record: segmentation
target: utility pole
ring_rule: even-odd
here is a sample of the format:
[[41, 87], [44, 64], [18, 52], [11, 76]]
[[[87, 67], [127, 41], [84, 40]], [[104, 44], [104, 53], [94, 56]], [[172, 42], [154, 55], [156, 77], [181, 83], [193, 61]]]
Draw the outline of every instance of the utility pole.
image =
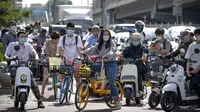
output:
[[57, 4], [57, 0], [53, 0], [53, 14], [52, 12], [53, 18], [53, 22], [55, 25], [57, 21], [56, 20], [56, 10]]

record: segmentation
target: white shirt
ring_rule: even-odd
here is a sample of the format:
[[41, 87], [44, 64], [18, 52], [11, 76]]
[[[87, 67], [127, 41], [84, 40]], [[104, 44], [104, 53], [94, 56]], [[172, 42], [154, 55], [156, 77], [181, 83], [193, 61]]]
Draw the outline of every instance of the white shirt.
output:
[[80, 48], [82, 48], [82, 42], [80, 37], [78, 35], [78, 40], [77, 45], [76, 47], [76, 42], [75, 37], [76, 39], [75, 35], [72, 37], [68, 37], [66, 34], [65, 44], [65, 48], [63, 46], [63, 37], [65, 36], [63, 36], [59, 39], [58, 46], [59, 47], [60, 47], [64, 48], [64, 57], [68, 60], [73, 61], [76, 57], [77, 59], [79, 55], [78, 54], [77, 47]]
[[28, 35], [27, 40], [28, 41], [32, 42], [32, 39], [38, 36], [38, 33], [37, 35], [33, 35], [33, 33], [32, 33]]
[[194, 69], [196, 69], [200, 64], [200, 52], [199, 54], [195, 54], [194, 51], [194, 49], [199, 49], [200, 51], [200, 44], [196, 44], [195, 42], [191, 44], [190, 45], [188, 48], [187, 52], [185, 56], [186, 59], [191, 59], [193, 61], [197, 61], [197, 63], [192, 63], [191, 67]]
[[[31, 54], [35, 53], [35, 51], [31, 44], [30, 44], [26, 42], [24, 45], [24, 46], [19, 45], [18, 42], [11, 42], [8, 46], [5, 52], [6, 55], [10, 57], [16, 56], [17, 57], [21, 60], [24, 61], [28, 61], [29, 58]], [[19, 51], [17, 51], [13, 48], [17, 45], [21, 46], [20, 47]]]

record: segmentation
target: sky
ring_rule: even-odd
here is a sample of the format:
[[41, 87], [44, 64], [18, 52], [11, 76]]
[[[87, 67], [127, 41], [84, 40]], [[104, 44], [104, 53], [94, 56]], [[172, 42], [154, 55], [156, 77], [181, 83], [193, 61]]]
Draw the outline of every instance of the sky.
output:
[[[44, 5], [47, 1], [50, 1], [48, 0], [25, 0], [21, 1], [23, 2], [23, 7], [26, 6], [26, 3], [29, 8], [30, 6], [30, 4], [35, 3], [40, 3]], [[72, 0], [74, 6], [75, 5], [86, 5], [88, 0]], [[89, 0], [90, 4], [92, 1], [93, 0]]]

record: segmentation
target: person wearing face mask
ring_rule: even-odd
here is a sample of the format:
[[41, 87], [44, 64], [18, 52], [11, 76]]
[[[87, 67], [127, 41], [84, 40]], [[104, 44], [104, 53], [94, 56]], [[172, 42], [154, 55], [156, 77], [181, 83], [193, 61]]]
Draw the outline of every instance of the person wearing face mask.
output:
[[92, 29], [92, 33], [87, 39], [85, 43], [85, 47], [84, 48], [86, 49], [91, 47], [96, 44], [97, 44], [97, 43], [99, 36], [100, 29], [99, 26], [95, 25], [94, 25]]
[[138, 70], [138, 74], [142, 74], [142, 77], [141, 75], [137, 76], [139, 77], [139, 88], [140, 92], [143, 92], [142, 80], [145, 80], [146, 76], [145, 78], [146, 70], [146, 65], [145, 63], [147, 59], [147, 53], [149, 52], [148, 49], [145, 48], [141, 43], [141, 37], [139, 33], [135, 32], [136, 33], [132, 33], [131, 38], [130, 46], [126, 47], [123, 51], [122, 54], [124, 58], [131, 58], [135, 60], [138, 59], [142, 60], [140, 62], [136, 63]]
[[39, 31], [39, 27], [38, 24], [34, 24], [32, 27], [32, 33], [28, 35], [28, 39], [27, 37], [28, 42], [33, 42], [33, 38], [37, 37], [39, 34], [38, 35]]
[[161, 49], [160, 50], [162, 54], [160, 55], [165, 55], [173, 51], [171, 43], [166, 39], [165, 39], [164, 35], [165, 31], [163, 27], [158, 27], [157, 29], [156, 27], [155, 34], [156, 35], [158, 42], [159, 40]]
[[[193, 43], [194, 39], [193, 41], [193, 35], [195, 35], [191, 32], [187, 30], [180, 32], [180, 35], [178, 36], [180, 40], [179, 46], [175, 51], [170, 54], [166, 55], [165, 58], [170, 58], [175, 57], [181, 54], [181, 48], [182, 49], [184, 49], [185, 53], [186, 53], [188, 48], [191, 43]], [[184, 59], [185, 55], [186, 54], [183, 55], [181, 55], [181, 59]]]
[[[102, 30], [100, 35], [98, 44], [82, 52], [87, 55], [98, 55], [100, 57], [106, 57], [104, 65], [104, 67], [106, 70], [108, 78], [108, 80], [111, 90], [111, 96], [114, 100], [116, 105], [116, 109], [121, 109], [121, 105], [119, 95], [117, 86], [116, 86], [114, 81], [116, 76], [117, 69], [116, 54], [117, 49], [116, 46], [112, 40], [110, 31], [107, 29], [103, 30]], [[94, 69], [100, 72], [101, 68], [101, 66], [100, 64], [96, 64], [92, 66]], [[102, 60], [97, 60], [100, 61]]]
[[[60, 38], [57, 47], [58, 45], [57, 55], [59, 56], [63, 56], [66, 60], [66, 64], [71, 65], [74, 59], [80, 57], [78, 56], [82, 56], [81, 52], [82, 46], [82, 44], [81, 37], [75, 34], [74, 35], [75, 25], [72, 23], [68, 23], [66, 29], [67, 27], [67, 34], [65, 35]], [[80, 66], [82, 64], [78, 62], [74, 64], [74, 69], [78, 69]], [[76, 80], [76, 86], [77, 88], [80, 82], [80, 79], [79, 78], [75, 78]], [[60, 81], [57, 85], [59, 88], [60, 86], [61, 82]]]
[[[26, 36], [26, 32], [22, 31], [19, 31], [17, 35], [17, 38], [18, 42], [11, 42], [8, 46], [5, 52], [5, 55], [6, 59], [12, 58], [14, 56], [18, 57], [20, 60], [24, 61], [28, 61], [30, 57], [30, 54], [36, 56], [36, 53], [34, 49], [31, 44], [30, 44], [26, 42], [27, 38]], [[38, 101], [38, 108], [44, 108], [44, 106], [41, 100], [41, 97], [38, 86], [36, 82], [33, 77], [32, 75], [31, 78], [31, 88], [34, 95]], [[11, 72], [11, 82], [14, 88], [15, 76], [16, 71], [13, 75], [12, 73], [14, 72]], [[14, 47], [16, 46], [19, 46], [20, 47], [19, 51], [15, 51]], [[13, 97], [13, 93], [11, 97], [12, 99]]]
[[[190, 83], [190, 88], [195, 91], [195, 92], [199, 98], [199, 104], [200, 104], [200, 80], [199, 82], [200, 78], [200, 53], [196, 54], [195, 54], [194, 50], [196, 49], [200, 50], [200, 28], [198, 28], [194, 30], [194, 34], [197, 40], [191, 44], [189, 46], [187, 52], [185, 56], [186, 57], [184, 58], [188, 60], [186, 67], [187, 66], [186, 70], [187, 74], [187, 76], [191, 78]], [[189, 59], [193, 61], [196, 61], [196, 63], [191, 63], [189, 60]], [[199, 107], [200, 105], [198, 105]]]
[[33, 38], [34, 42], [35, 40], [37, 44], [35, 46], [37, 52], [40, 58], [41, 56], [42, 48], [44, 44], [44, 41], [45, 43], [46, 39], [50, 39], [50, 36], [45, 34], [47, 33], [47, 30], [42, 28], [41, 28], [39, 35]]
[[[49, 58], [50, 57], [56, 57], [57, 49], [57, 47], [54, 47], [58, 45], [59, 37], [60, 39], [60, 34], [57, 32], [53, 32], [51, 35], [51, 39], [47, 39], [45, 42], [43, 52], [46, 56], [47, 61]], [[49, 74], [48, 71], [48, 67], [44, 67], [44, 71], [42, 85], [42, 89], [41, 93], [42, 97], [44, 95], [44, 91], [47, 83], [48, 81]]]
[[135, 27], [138, 33], [140, 33], [141, 39], [141, 43], [143, 44], [147, 44], [148, 40], [146, 37], [146, 35], [144, 31], [143, 32], [145, 25], [145, 23], [143, 21], [139, 20], [135, 22]]
[[11, 23], [10, 21], [9, 27], [10, 25], [10, 30], [3, 35], [2, 42], [4, 50], [4, 53], [8, 45], [12, 42], [16, 42], [17, 40], [16, 39], [17, 29], [16, 22], [12, 21]]

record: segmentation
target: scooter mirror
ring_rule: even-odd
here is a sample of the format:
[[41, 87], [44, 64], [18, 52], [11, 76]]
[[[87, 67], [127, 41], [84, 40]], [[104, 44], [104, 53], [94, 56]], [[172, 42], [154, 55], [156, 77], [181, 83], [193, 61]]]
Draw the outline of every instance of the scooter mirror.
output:
[[195, 50], [194, 48], [194, 51], [197, 55], [200, 51], [200, 50], [196, 48]]
[[17, 44], [14, 48], [15, 51], [19, 51], [20, 49], [20, 48]]

